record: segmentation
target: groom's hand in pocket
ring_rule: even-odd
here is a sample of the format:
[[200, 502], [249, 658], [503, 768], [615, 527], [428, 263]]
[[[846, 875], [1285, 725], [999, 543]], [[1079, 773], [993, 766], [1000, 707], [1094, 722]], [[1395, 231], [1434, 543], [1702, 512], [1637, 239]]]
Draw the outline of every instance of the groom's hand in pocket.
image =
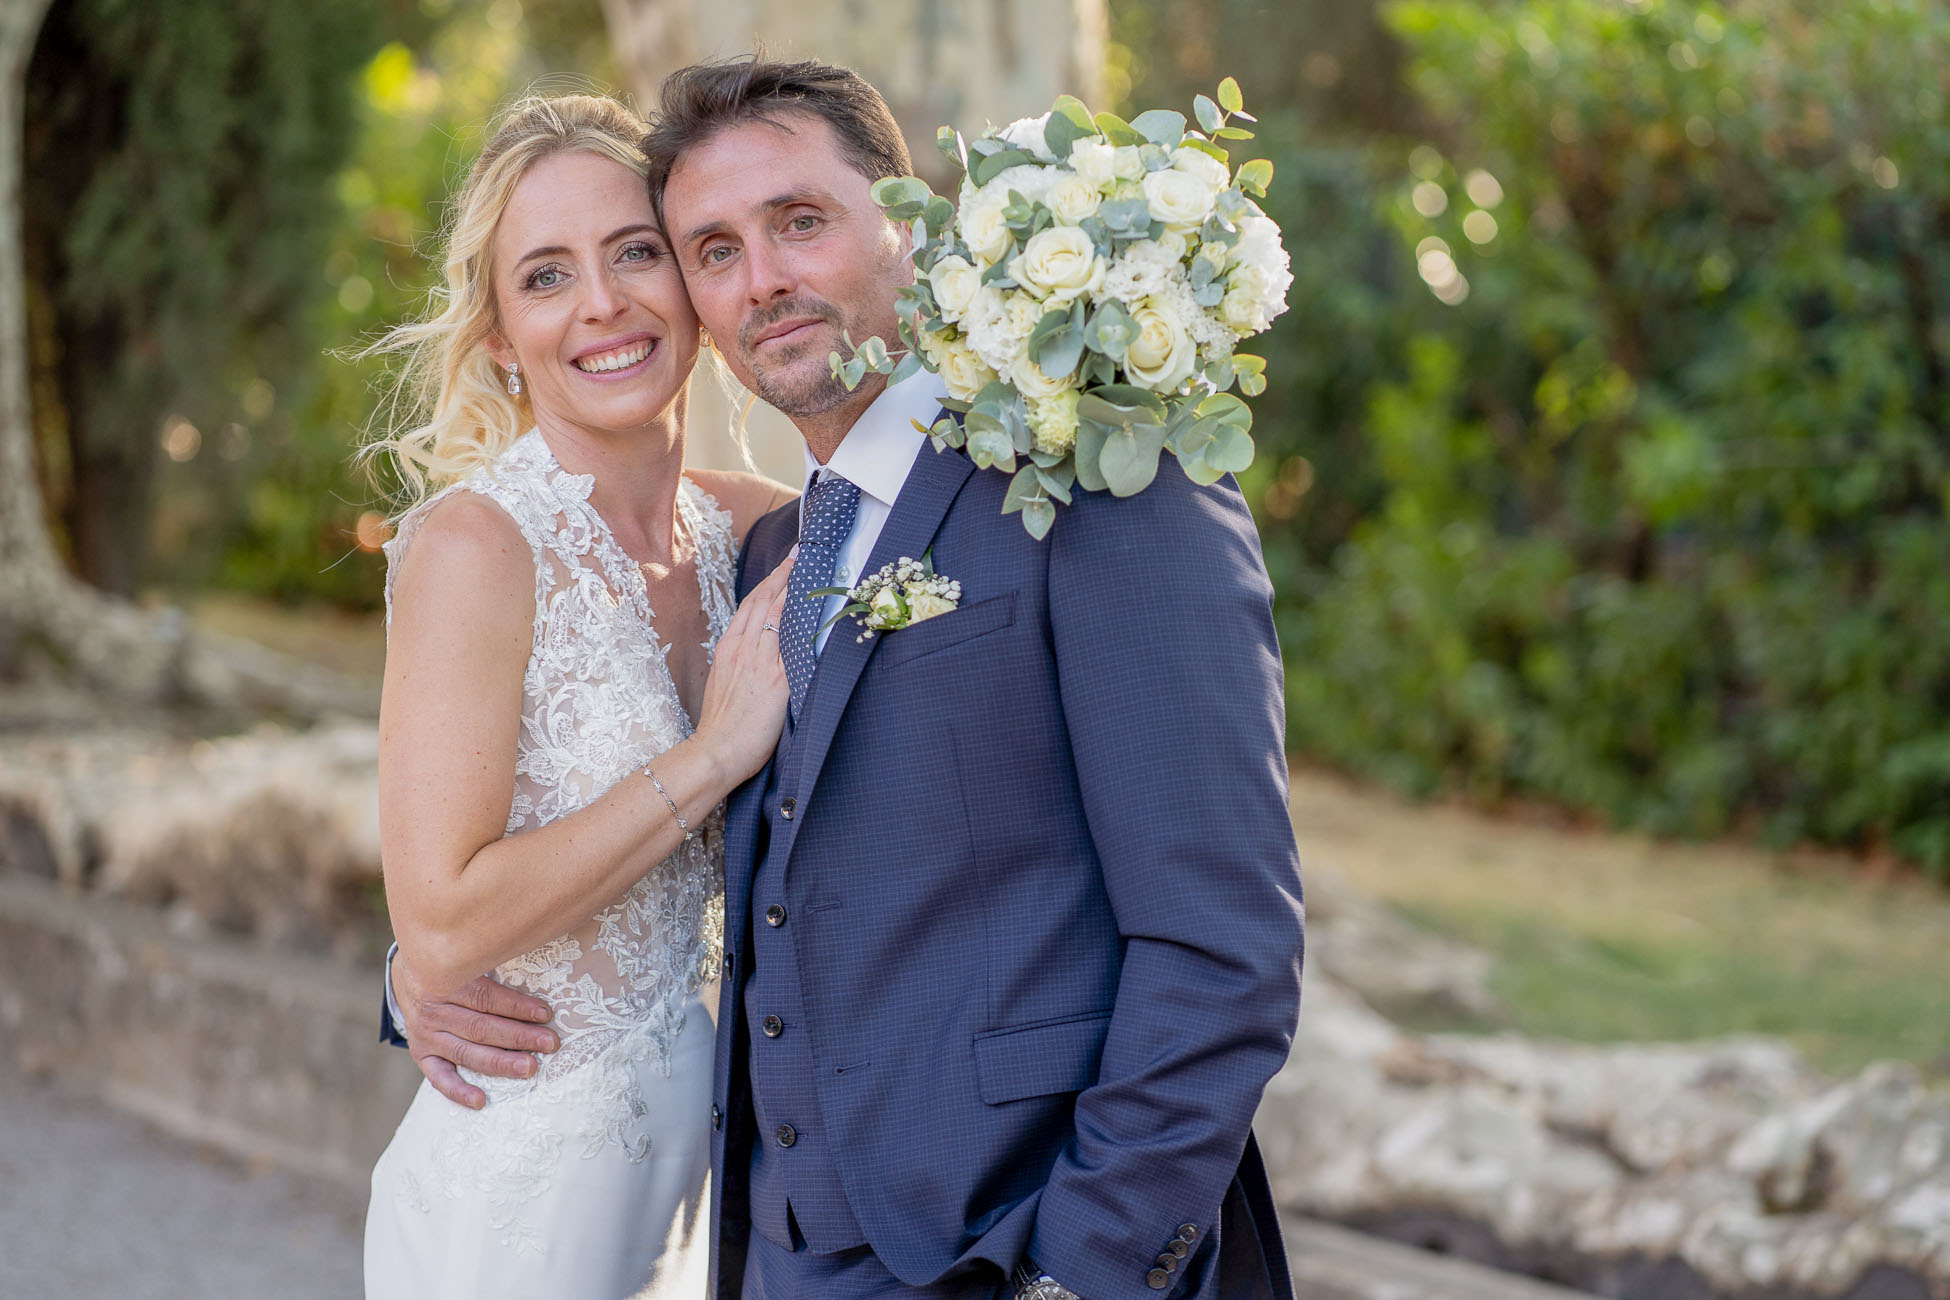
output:
[[545, 1001], [516, 992], [484, 975], [467, 983], [445, 1000], [423, 998], [407, 958], [402, 954], [392, 964], [391, 977], [410, 1051], [421, 1072], [438, 1092], [456, 1103], [476, 1110], [486, 1105], [486, 1094], [460, 1077], [457, 1065], [490, 1076], [521, 1078], [533, 1076], [539, 1065], [533, 1053], [551, 1053], [559, 1048], [559, 1038], [546, 1024], [553, 1014]]

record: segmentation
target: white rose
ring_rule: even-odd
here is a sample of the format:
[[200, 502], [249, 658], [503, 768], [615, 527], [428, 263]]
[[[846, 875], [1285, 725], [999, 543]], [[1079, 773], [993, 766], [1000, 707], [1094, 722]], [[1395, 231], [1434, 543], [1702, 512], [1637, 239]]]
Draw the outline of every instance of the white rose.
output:
[[949, 396], [958, 401], [972, 401], [985, 386], [997, 378], [997, 373], [983, 361], [967, 343], [959, 340], [938, 347], [933, 357]]
[[1242, 337], [1265, 329], [1269, 323], [1262, 312], [1259, 298], [1251, 287], [1228, 288], [1218, 307], [1219, 318], [1229, 328]]
[[1197, 352], [1185, 324], [1167, 301], [1153, 297], [1140, 304], [1132, 316], [1137, 332], [1126, 353], [1125, 371], [1133, 384], [1160, 392], [1173, 392], [1194, 372]]
[[937, 261], [928, 274], [928, 279], [943, 318], [951, 323], [959, 320], [967, 310], [981, 286], [980, 282], [981, 270], [958, 255], [950, 255]]
[[1008, 125], [1001, 133], [1000, 138], [1011, 147], [1028, 151], [1043, 162], [1053, 162], [1057, 159], [1046, 143], [1046, 126], [1049, 116], [1047, 112], [1038, 117], [1018, 120]]
[[1061, 175], [1045, 201], [1056, 221], [1067, 226], [1076, 226], [1097, 212], [1101, 204], [1101, 194], [1099, 188], [1080, 175]]
[[1027, 337], [1045, 313], [1044, 305], [1028, 292], [1014, 292], [1006, 295], [1005, 319], [1019, 341]]
[[1175, 264], [1183, 261], [1189, 246], [1186, 236], [1178, 231], [1166, 230], [1155, 243], [1167, 262]]
[[1193, 176], [1205, 183], [1215, 196], [1229, 187], [1231, 183], [1230, 173], [1225, 165], [1201, 150], [1190, 146], [1182, 146], [1173, 151], [1171, 157], [1173, 169]]
[[1073, 227], [1059, 226], [1045, 229], [1030, 239], [1023, 252], [1010, 263], [1010, 275], [1038, 297], [1056, 296], [1063, 301], [1070, 300], [1101, 285], [1106, 270], [1092, 240], [1080, 230]]
[[1146, 174], [1141, 182], [1142, 192], [1148, 203], [1153, 217], [1171, 227], [1192, 228], [1202, 223], [1214, 208], [1215, 194], [1198, 177], [1173, 169], [1166, 169]]
[[1101, 192], [1112, 183], [1116, 176], [1114, 165], [1116, 149], [1105, 140], [1094, 136], [1074, 142], [1068, 163], [1079, 178]]
[[1137, 180], [1147, 173], [1140, 149], [1136, 146], [1120, 146], [1115, 149], [1113, 160], [1113, 173], [1119, 180]]
[[1008, 204], [1007, 192], [985, 187], [971, 196], [964, 204], [960, 219], [961, 237], [984, 266], [992, 265], [1007, 251], [1012, 235], [1006, 224], [1004, 212]]
[[898, 623], [902, 616], [899, 596], [890, 584], [881, 588], [875, 595], [870, 605], [870, 616], [877, 618], [880, 626], [886, 626]]
[[924, 592], [909, 598], [909, 625], [953, 611], [958, 606], [944, 597], [930, 593]]
[[1045, 373], [1026, 350], [1017, 357], [1008, 377], [1025, 399], [1033, 400], [1051, 398], [1073, 385], [1073, 375], [1067, 374], [1053, 378]]

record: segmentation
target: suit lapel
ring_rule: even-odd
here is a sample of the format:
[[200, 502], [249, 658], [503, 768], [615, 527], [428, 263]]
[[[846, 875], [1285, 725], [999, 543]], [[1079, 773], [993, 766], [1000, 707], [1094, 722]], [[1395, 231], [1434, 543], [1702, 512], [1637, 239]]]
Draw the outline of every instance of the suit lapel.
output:
[[[904, 556], [919, 558], [930, 544], [952, 502], [975, 467], [965, 454], [935, 451], [924, 442], [860, 577], [877, 572], [881, 567]], [[798, 771], [797, 796], [802, 802], [810, 796], [838, 726], [866, 664], [884, 634], [860, 642], [852, 618], [835, 625], [817, 665], [806, 716], [800, 721], [798, 741], [805, 749]]]

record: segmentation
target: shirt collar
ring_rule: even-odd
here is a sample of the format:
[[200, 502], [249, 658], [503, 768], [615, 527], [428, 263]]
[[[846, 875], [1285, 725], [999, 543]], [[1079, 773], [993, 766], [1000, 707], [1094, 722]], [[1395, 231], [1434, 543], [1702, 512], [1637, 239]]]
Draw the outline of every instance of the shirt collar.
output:
[[[946, 395], [945, 381], [924, 369], [897, 384], [887, 387], [855, 422], [824, 469], [843, 477], [889, 508], [897, 498], [926, 434], [913, 426], [917, 420], [925, 427], [933, 426]], [[805, 452], [806, 483], [822, 468], [808, 447]]]

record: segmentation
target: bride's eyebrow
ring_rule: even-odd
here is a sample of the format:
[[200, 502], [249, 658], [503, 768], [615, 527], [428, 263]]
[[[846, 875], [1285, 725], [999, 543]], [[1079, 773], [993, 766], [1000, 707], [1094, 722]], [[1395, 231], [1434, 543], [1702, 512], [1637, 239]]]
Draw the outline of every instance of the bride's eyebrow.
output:
[[[634, 223], [612, 232], [602, 241], [606, 245], [631, 235], [647, 233], [663, 238], [662, 230], [652, 223]], [[556, 245], [532, 249], [512, 265], [517, 268], [538, 258], [565, 255], [572, 251], [565, 246]]]

